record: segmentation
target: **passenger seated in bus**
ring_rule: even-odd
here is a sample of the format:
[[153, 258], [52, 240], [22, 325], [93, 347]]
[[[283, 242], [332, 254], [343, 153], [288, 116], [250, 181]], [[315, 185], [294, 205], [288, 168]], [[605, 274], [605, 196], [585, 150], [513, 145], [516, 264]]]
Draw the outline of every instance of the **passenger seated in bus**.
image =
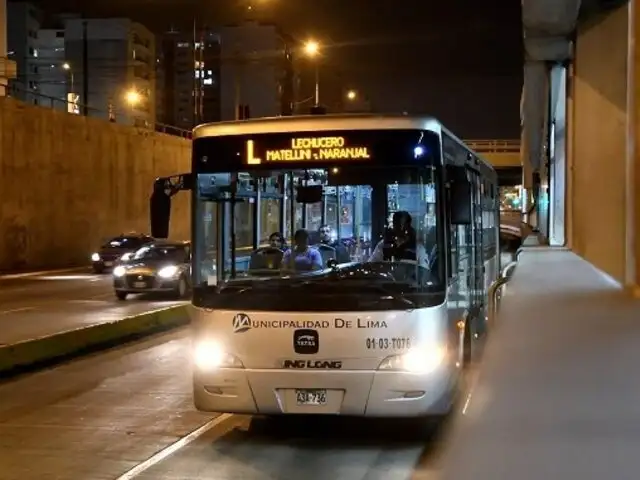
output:
[[389, 243], [389, 233], [393, 238], [394, 250], [403, 252], [401, 260], [414, 260], [421, 266], [427, 268], [429, 267], [427, 255], [424, 245], [417, 240], [417, 235], [415, 230], [412, 226], [412, 217], [407, 211], [398, 211], [393, 214], [392, 221], [392, 225], [383, 239], [379, 241], [369, 259], [369, 262], [381, 262], [385, 260], [384, 249], [385, 251], [385, 245]]
[[309, 234], [305, 229], [300, 229], [294, 233], [294, 244], [291, 249], [287, 250], [284, 255], [282, 261], [282, 270], [287, 271], [304, 272], [306, 271], [319, 270], [323, 268], [322, 257], [318, 250], [309, 246]]
[[273, 232], [269, 237], [269, 246], [273, 248], [277, 248], [285, 252], [288, 248], [286, 244], [286, 240], [281, 232]]
[[331, 235], [331, 228], [327, 225], [323, 225], [318, 229], [319, 239], [319, 244], [329, 246], [335, 249], [336, 255], [336, 261], [339, 263], [347, 263], [351, 262], [351, 258], [347, 249], [342, 243], [337, 240], [332, 240]]
[[280, 269], [283, 256], [286, 247], [284, 238], [282, 234], [278, 232], [274, 232], [269, 237], [269, 246], [261, 247], [254, 251], [251, 255], [249, 265], [249, 274], [265, 274], [278, 273]]

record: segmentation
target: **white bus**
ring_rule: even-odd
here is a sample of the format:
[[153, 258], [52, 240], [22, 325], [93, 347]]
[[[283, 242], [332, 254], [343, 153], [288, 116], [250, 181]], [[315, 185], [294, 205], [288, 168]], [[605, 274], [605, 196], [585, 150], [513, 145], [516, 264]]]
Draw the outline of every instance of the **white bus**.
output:
[[[202, 125], [194, 129], [191, 173], [157, 179], [151, 202], [152, 235], [167, 237], [171, 195], [180, 190], [191, 190], [194, 359], [193, 392], [195, 405], [200, 411], [266, 415], [319, 414], [382, 417], [440, 416], [449, 413], [476, 340], [485, 330], [488, 288], [499, 276], [499, 215], [497, 175], [493, 168], [433, 118], [404, 116], [344, 115], [275, 118]], [[274, 233], [280, 233], [286, 242], [269, 243]]]

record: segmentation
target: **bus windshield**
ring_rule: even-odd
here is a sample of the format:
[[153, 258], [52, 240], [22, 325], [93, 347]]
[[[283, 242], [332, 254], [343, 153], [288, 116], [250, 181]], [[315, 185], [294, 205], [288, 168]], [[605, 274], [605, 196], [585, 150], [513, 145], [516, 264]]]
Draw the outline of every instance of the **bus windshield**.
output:
[[441, 245], [438, 167], [421, 165], [414, 167], [396, 167], [353, 166], [306, 169], [249, 170], [230, 173], [201, 173], [197, 175], [194, 197], [194, 304], [208, 308], [219, 308], [288, 311], [406, 309], [437, 305], [444, 300], [444, 263], [437, 258]]

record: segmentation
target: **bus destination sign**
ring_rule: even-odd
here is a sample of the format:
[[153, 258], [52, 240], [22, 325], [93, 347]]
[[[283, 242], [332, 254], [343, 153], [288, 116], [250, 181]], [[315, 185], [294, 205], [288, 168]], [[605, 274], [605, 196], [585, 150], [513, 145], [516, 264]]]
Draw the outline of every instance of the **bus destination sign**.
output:
[[[365, 160], [371, 158], [369, 148], [361, 145], [351, 145], [346, 141], [345, 137], [335, 137], [324, 137], [294, 138], [290, 140], [290, 144], [283, 148], [265, 150], [263, 154], [265, 162], [308, 162], [330, 160]], [[247, 140], [247, 164], [262, 164], [262, 158], [259, 158], [260, 154], [256, 152], [255, 144], [253, 140]]]

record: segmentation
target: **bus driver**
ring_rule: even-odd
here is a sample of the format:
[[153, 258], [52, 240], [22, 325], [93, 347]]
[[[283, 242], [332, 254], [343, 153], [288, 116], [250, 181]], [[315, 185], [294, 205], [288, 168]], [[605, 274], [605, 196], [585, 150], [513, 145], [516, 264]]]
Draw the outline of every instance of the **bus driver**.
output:
[[[393, 214], [392, 221], [392, 226], [389, 232], [394, 238], [394, 250], [403, 252], [402, 259], [417, 261], [418, 265], [428, 269], [428, 260], [426, 250], [423, 244], [417, 240], [417, 235], [415, 230], [412, 226], [412, 217], [407, 211], [398, 211]], [[386, 234], [385, 238], [381, 239], [376, 246], [374, 251], [370, 257], [368, 262], [381, 262], [385, 260], [384, 255], [384, 248], [387, 241]]]

